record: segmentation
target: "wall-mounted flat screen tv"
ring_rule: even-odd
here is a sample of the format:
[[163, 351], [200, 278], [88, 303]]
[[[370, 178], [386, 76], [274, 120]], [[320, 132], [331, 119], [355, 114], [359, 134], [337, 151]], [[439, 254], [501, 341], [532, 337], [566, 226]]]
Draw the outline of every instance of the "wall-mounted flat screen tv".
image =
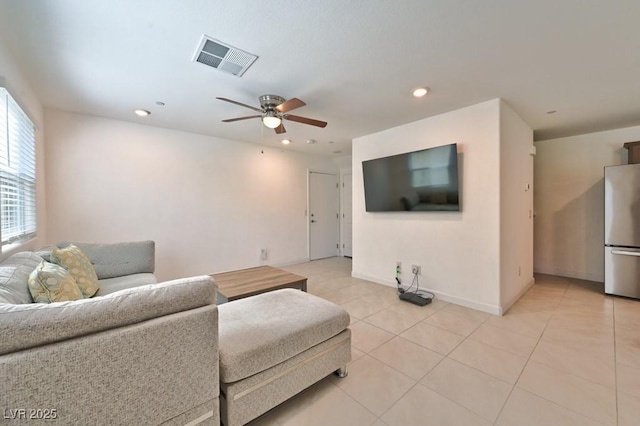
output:
[[423, 211], [460, 211], [457, 158], [457, 144], [446, 145], [362, 162], [366, 211], [370, 212]]

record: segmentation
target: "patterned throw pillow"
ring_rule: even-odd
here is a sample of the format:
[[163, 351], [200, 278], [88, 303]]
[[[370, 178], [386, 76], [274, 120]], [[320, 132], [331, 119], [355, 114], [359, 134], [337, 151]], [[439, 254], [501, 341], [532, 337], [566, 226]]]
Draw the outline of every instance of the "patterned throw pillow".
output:
[[98, 279], [94, 267], [84, 253], [76, 246], [72, 244], [62, 249], [55, 249], [52, 251], [51, 258], [54, 262], [68, 270], [71, 275], [74, 279], [85, 297], [92, 297], [99, 289]]
[[30, 275], [28, 281], [28, 288], [35, 303], [48, 303], [83, 299], [84, 297], [76, 282], [66, 269], [58, 265], [47, 262], [43, 260]]

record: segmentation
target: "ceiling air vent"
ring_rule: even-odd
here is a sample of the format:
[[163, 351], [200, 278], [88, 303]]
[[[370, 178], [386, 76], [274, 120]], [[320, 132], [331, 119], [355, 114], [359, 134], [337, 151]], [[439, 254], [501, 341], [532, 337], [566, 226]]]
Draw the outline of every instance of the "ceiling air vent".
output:
[[211, 38], [204, 34], [197, 50], [193, 60], [200, 63], [217, 69], [224, 72], [232, 74], [239, 77], [248, 69], [257, 58], [257, 56], [246, 52]]

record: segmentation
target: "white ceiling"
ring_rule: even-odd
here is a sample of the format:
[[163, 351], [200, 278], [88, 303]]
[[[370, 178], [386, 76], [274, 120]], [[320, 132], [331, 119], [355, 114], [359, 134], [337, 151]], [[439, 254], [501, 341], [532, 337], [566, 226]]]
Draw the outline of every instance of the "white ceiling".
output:
[[[349, 155], [353, 138], [495, 98], [504, 98], [534, 130], [537, 140], [636, 125], [640, 125], [640, 1], [564, 0], [515, 1], [511, 0], [314, 0], [0, 0], [0, 36], [47, 107], [280, 147], [280, 138], [256, 119], [222, 124], [222, 119], [254, 114], [251, 110], [215, 100], [218, 95], [258, 107], [258, 95], [275, 94], [287, 98], [298, 97], [308, 104], [292, 113], [329, 122], [325, 130], [288, 121], [286, 136], [295, 142], [285, 148], [334, 156]], [[241, 79], [191, 61], [203, 33], [260, 57]], [[427, 97], [417, 100], [410, 95], [413, 88], [425, 85], [433, 89]], [[135, 108], [149, 109], [153, 115], [143, 119], [132, 114]], [[314, 145], [305, 144], [308, 139], [319, 141]]]

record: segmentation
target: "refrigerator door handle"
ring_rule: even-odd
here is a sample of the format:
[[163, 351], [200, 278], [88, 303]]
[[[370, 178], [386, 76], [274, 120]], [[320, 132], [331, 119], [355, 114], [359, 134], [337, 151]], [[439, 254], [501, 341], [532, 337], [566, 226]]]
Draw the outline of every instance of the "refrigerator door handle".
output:
[[640, 251], [635, 252], [637, 251], [619, 250], [614, 249], [610, 251], [612, 252], [611, 253], [615, 255], [624, 255], [640, 257]]

